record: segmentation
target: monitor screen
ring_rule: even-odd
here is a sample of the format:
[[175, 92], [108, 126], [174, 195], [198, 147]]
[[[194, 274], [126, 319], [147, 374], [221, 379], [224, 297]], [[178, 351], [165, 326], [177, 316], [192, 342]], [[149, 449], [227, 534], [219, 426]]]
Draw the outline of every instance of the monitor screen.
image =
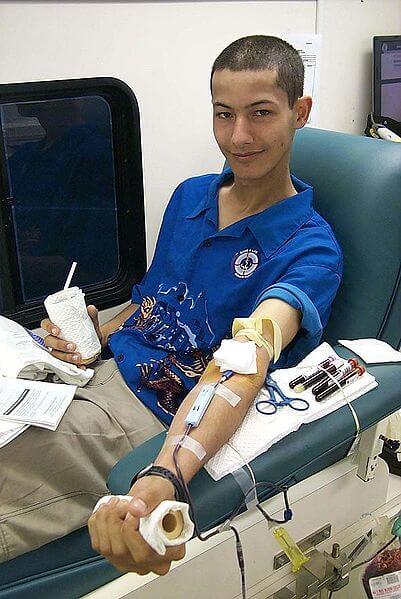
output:
[[374, 114], [391, 118], [401, 122], [401, 35], [397, 36], [376, 36], [373, 38], [374, 50], [373, 73], [374, 82], [373, 105], [373, 110]]

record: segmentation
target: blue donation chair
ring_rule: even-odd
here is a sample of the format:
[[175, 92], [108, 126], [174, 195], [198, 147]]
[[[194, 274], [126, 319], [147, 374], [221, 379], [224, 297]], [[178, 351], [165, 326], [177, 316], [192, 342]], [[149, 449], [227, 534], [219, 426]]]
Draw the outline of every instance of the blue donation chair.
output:
[[[401, 249], [401, 145], [357, 136], [307, 128], [297, 133], [292, 159], [292, 173], [315, 186], [315, 207], [332, 226], [344, 252], [345, 262], [344, 279], [334, 305], [332, 315], [325, 333], [326, 340], [333, 344], [340, 338], [347, 339], [373, 337], [385, 340], [396, 348], [400, 341], [401, 305], [400, 279]], [[87, 530], [83, 528], [30, 553], [0, 565], [0, 599], [46, 599], [79, 597], [121, 575], [109, 563], [91, 550]], [[324, 418], [304, 426], [273, 446], [269, 451], [253, 460], [252, 466], [258, 480], [269, 480], [279, 483], [295, 484], [346, 457], [354, 436], [354, 421], [347, 405]], [[206, 530], [224, 521], [241, 498], [241, 490], [231, 475], [215, 483], [203, 469], [191, 483], [190, 487], [201, 529]], [[367, 367], [380, 383], [378, 387], [353, 402], [364, 431], [401, 407], [401, 364], [387, 364]], [[153, 460], [163, 441], [163, 432], [147, 442], [121, 460], [110, 474], [108, 485], [112, 493], [126, 493], [133, 474]], [[351, 357], [353, 353], [340, 346], [335, 350], [345, 358]]]

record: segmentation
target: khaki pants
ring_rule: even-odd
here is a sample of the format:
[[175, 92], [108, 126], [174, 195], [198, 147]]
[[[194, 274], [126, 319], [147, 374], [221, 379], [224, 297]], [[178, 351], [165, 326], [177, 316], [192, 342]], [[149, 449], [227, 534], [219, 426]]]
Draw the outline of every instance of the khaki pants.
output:
[[0, 450], [0, 562], [11, 559], [69, 533], [85, 525], [97, 500], [103, 495], [108, 493], [105, 482], [108, 474], [115, 463], [133, 448], [165, 429], [164, 425], [141, 403], [129, 389], [122, 378], [114, 359], [98, 362], [93, 379], [83, 388], [78, 388], [73, 400], [55, 432], [32, 426]]

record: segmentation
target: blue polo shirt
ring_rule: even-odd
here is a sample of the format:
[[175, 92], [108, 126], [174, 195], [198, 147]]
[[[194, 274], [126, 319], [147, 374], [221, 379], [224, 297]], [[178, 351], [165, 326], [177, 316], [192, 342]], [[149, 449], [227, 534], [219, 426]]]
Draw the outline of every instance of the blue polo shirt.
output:
[[176, 189], [165, 211], [152, 264], [141, 283], [132, 288], [132, 302], [139, 305], [138, 309], [108, 341], [123, 377], [130, 388], [162, 421], [169, 424], [185, 396], [196, 383], [223, 338], [229, 339], [233, 318], [249, 316], [262, 301], [272, 297], [284, 300], [302, 312], [301, 329], [289, 346], [284, 349], [279, 360], [272, 368], [291, 367], [318, 345], [340, 282], [342, 271], [342, 253], [330, 227], [313, 208], [313, 188], [293, 176], [293, 184], [298, 193], [254, 215], [246, 217], [222, 230], [218, 230], [218, 191], [220, 186], [234, 176], [229, 168], [219, 175], [213, 174], [187, 179]]

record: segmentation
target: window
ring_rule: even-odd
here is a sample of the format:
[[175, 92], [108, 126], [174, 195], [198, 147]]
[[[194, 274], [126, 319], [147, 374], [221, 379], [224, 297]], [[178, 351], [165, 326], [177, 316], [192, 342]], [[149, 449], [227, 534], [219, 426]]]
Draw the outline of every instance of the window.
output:
[[0, 117], [2, 140], [2, 210], [0, 228], [0, 243], [4, 248], [7, 258], [0, 271], [0, 309], [4, 314], [29, 326], [35, 326], [44, 315], [43, 300], [47, 295], [61, 289], [73, 261], [79, 263], [72, 283], [84, 289], [88, 301], [103, 309], [129, 299], [131, 284], [143, 276], [146, 262], [139, 118], [136, 100], [129, 88], [117, 80], [96, 78], [90, 80], [0, 85]]

